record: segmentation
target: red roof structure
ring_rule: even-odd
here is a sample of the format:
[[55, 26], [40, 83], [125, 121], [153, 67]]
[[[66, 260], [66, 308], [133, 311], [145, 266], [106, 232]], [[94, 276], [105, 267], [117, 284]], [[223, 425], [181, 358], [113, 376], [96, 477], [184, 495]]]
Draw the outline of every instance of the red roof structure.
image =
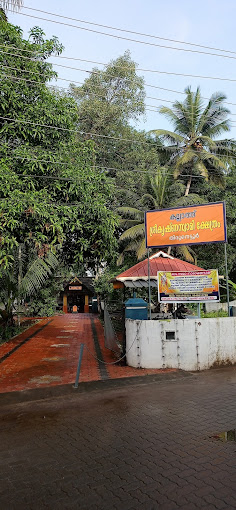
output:
[[[203, 270], [203, 269], [195, 265], [179, 259], [173, 257], [164, 252], [160, 251], [150, 257], [150, 279], [152, 286], [156, 285], [157, 275], [158, 271], [172, 271], [176, 272], [178, 271], [182, 272], [199, 271]], [[148, 259], [145, 259], [117, 276], [116, 276], [115, 280], [122, 283], [128, 287], [144, 287], [148, 286]]]

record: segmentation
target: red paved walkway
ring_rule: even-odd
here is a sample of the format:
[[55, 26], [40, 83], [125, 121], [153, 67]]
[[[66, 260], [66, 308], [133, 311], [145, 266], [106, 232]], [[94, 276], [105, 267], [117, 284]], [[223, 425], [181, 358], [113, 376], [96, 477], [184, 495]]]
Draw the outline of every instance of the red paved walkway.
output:
[[44, 319], [7, 343], [0, 346], [0, 393], [50, 386], [74, 383], [76, 374], [80, 347], [81, 342], [85, 344], [80, 376], [80, 382], [96, 381], [105, 378], [119, 378], [144, 375], [162, 372], [162, 370], [156, 370], [136, 369], [116, 364], [104, 366], [95, 359], [96, 353], [93, 328], [96, 334], [103, 359], [107, 364], [116, 361], [115, 355], [104, 347], [104, 337], [103, 328], [97, 316], [86, 314], [68, 314]]

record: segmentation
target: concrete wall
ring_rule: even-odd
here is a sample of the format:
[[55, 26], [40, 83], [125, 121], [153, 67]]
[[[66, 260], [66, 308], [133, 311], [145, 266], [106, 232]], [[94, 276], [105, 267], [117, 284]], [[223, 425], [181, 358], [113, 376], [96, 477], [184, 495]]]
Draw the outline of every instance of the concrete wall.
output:
[[129, 366], [145, 368], [177, 368], [189, 371], [203, 370], [214, 366], [230, 364], [236, 363], [236, 317], [226, 317], [224, 318], [217, 318], [189, 320], [145, 320], [141, 321], [128, 319], [126, 321], [127, 362]]
[[[218, 303], [210, 302], [206, 302], [205, 304], [206, 310], [207, 312], [223, 310], [227, 312], [228, 310], [228, 306], [227, 302], [225, 303], [220, 302]], [[231, 306], [236, 307], [236, 300], [229, 302], [230, 307]]]

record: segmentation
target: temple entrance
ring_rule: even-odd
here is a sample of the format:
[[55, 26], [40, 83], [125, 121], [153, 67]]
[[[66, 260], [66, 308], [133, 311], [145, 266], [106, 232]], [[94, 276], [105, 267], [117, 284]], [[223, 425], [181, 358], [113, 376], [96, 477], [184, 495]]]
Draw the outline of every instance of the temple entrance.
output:
[[73, 307], [78, 307], [77, 308], [77, 312], [79, 313], [84, 312], [85, 298], [85, 296], [83, 295], [75, 294], [73, 291], [73, 296], [71, 293], [68, 297], [67, 303], [68, 309], [68, 313], [70, 313], [75, 312], [75, 308], [73, 311]]
[[64, 313], [89, 313], [92, 309], [92, 302], [95, 294], [91, 279], [90, 277], [82, 277], [79, 279], [78, 277], [74, 277], [73, 279], [64, 283], [64, 291], [60, 293], [59, 304], [61, 302]]

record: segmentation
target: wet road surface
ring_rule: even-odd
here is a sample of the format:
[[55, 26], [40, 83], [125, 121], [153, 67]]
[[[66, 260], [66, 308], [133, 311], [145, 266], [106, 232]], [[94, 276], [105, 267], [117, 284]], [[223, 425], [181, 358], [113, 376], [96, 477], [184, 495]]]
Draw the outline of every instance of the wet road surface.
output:
[[236, 443], [232, 441], [226, 442], [215, 439], [216, 435], [236, 428], [236, 368], [231, 367], [191, 375], [182, 378], [173, 376], [172, 380], [140, 383], [110, 389], [105, 381], [101, 390], [80, 392], [75, 390], [71, 395], [33, 402], [20, 403], [9, 406], [2, 406], [0, 410], [0, 485], [1, 489], [0, 510], [76, 509], [83, 510], [149, 510], [236, 509]]

